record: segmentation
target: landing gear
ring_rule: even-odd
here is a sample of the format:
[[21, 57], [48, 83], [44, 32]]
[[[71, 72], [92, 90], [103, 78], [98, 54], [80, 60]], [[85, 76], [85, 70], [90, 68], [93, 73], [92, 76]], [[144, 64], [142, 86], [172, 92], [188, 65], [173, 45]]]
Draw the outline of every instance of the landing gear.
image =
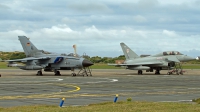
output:
[[143, 73], [143, 71], [142, 70], [138, 70], [138, 75], [142, 75]]
[[61, 76], [60, 71], [56, 70], [54, 70], [55, 76]]
[[39, 71], [38, 71], [36, 75], [38, 76], [42, 76], [43, 75], [41, 70]]
[[73, 73], [70, 75], [75, 76], [76, 76], [76, 73]]
[[156, 75], [160, 74], [160, 69], [156, 69], [155, 73]]

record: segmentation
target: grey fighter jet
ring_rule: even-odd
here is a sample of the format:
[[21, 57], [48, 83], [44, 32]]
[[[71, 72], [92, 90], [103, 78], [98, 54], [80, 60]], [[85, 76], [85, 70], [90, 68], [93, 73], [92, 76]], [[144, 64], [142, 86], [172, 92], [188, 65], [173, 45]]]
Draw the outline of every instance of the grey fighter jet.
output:
[[134, 70], [138, 70], [138, 74], [142, 74], [143, 71], [141, 70], [145, 70], [148, 72], [153, 72], [153, 70], [155, 70], [155, 74], [160, 74], [160, 70], [168, 70], [168, 71], [169, 76], [172, 72], [169, 71], [175, 68], [176, 75], [177, 74], [183, 74], [182, 67], [182, 66], [180, 62], [184, 62], [196, 59], [189, 56], [185, 55], [177, 51], [169, 51], [163, 52], [158, 54], [145, 57], [140, 57], [125, 44], [124, 43], [120, 43], [122, 49], [126, 59], [124, 63], [120, 64], [109, 64], [107, 65], [116, 66], [126, 66], [126, 69]]
[[[18, 36], [20, 42], [26, 55], [26, 58], [20, 59], [11, 60], [7, 60], [8, 64], [8, 66], [16, 66], [24, 70], [38, 70], [37, 75], [43, 75], [42, 73], [42, 69], [47, 72], [54, 72], [56, 76], [57, 75], [61, 75], [59, 70], [71, 70], [73, 71], [72, 75], [76, 77], [76, 73], [74, 73], [74, 69], [79, 69], [81, 70], [77, 73], [79, 74], [88, 75], [86, 76], [91, 75], [91, 72], [89, 68], [89, 67], [94, 64], [90, 61], [81, 57], [79, 57], [71, 55], [67, 55], [49, 54], [44, 54], [42, 50], [38, 50], [31, 42], [26, 36]], [[22, 63], [25, 65], [20, 65], [16, 64], [17, 62]]]

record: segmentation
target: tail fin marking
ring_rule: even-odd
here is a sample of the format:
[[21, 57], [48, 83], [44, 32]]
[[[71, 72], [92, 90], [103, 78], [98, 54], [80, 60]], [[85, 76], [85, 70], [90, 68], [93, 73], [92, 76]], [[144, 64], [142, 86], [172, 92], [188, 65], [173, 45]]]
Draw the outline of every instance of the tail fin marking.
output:
[[126, 59], [128, 60], [131, 59], [139, 58], [139, 56], [133, 51], [125, 44], [124, 43], [120, 43], [122, 49]]
[[26, 57], [32, 57], [36, 55], [37, 54], [44, 54], [42, 52], [37, 49], [34, 45], [35, 44], [31, 44], [33, 43], [25, 36], [18, 36], [20, 42], [26, 55]]

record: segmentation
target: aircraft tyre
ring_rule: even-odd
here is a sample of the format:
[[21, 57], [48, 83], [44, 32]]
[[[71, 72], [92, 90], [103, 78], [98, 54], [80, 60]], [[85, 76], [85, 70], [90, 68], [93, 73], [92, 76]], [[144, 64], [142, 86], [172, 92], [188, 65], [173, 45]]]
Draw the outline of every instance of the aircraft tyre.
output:
[[156, 75], [160, 74], [160, 70], [156, 70], [155, 73]]
[[60, 71], [56, 71], [55, 76], [61, 76]]
[[76, 76], [76, 73], [73, 73], [70, 75], [75, 76]]
[[138, 70], [138, 75], [142, 75], [142, 70]]
[[42, 76], [42, 74], [43, 76], [42, 71], [38, 71], [36, 75], [38, 76]]

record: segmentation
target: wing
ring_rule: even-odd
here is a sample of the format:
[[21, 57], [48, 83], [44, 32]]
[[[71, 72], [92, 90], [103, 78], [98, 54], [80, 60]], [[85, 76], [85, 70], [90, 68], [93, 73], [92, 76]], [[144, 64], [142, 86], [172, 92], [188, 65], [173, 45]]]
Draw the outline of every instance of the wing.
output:
[[129, 64], [110, 64], [108, 63], [109, 66], [133, 66], [146, 65], [153, 65], [164, 64], [161, 62], [141, 62], [143, 63], [139, 63]]
[[41, 57], [37, 58], [33, 57], [29, 57], [29, 58], [18, 59], [12, 60], [4, 60], [7, 62], [23, 62], [35, 60], [41, 60], [50, 59], [50, 57]]

